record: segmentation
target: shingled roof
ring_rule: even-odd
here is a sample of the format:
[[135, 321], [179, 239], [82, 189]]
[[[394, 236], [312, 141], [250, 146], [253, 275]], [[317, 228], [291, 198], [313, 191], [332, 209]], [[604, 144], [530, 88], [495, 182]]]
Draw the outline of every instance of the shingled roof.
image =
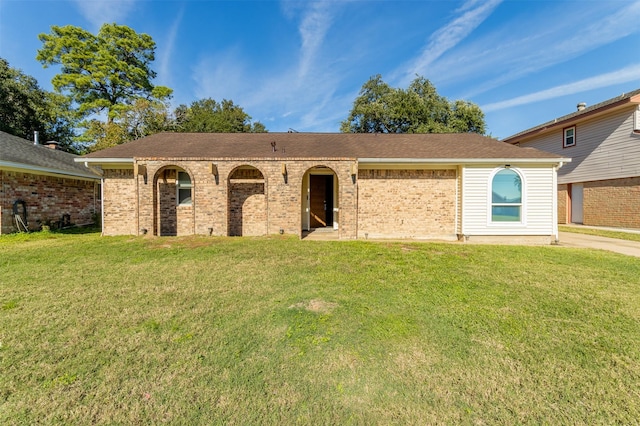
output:
[[88, 154], [82, 158], [91, 162], [141, 159], [169, 159], [245, 158], [262, 159], [302, 158], [353, 159], [385, 159], [389, 160], [412, 159], [428, 160], [503, 159], [563, 160], [560, 156], [531, 148], [522, 148], [503, 143], [491, 138], [472, 133], [462, 134], [382, 134], [322, 133], [160, 133], [114, 147]]
[[610, 111], [610, 110], [632, 104], [636, 104], [640, 103], [640, 88], [593, 105], [541, 124], [525, 130], [505, 138], [501, 141], [512, 144], [520, 142], [524, 138], [555, 128], [563, 127], [572, 122]]
[[100, 179], [98, 175], [83, 165], [74, 161], [78, 156], [62, 151], [51, 149], [40, 145], [36, 145], [32, 142], [22, 138], [4, 132], [0, 132], [0, 167], [16, 169], [28, 170], [32, 172], [37, 172], [57, 174], [68, 176]]

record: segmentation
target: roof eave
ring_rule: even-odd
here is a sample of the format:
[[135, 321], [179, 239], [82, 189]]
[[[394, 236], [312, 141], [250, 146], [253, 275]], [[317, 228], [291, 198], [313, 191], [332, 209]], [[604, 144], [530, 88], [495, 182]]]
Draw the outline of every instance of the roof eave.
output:
[[601, 115], [626, 106], [640, 103], [640, 94], [635, 95], [607, 105], [586, 112], [582, 114], [574, 115], [564, 119], [560, 118], [542, 125], [534, 127], [530, 129], [503, 139], [500, 141], [511, 144], [515, 144], [532, 137], [552, 130], [558, 128], [566, 127], [570, 123], [576, 123], [592, 117]]
[[571, 162], [571, 158], [511, 158], [506, 157], [502, 158], [435, 158], [437, 159], [429, 158], [357, 158], [358, 164], [410, 164], [426, 164], [449, 165], [472, 164], [505, 163], [529, 163], [552, 164]]
[[99, 180], [100, 176], [90, 173], [84, 173], [72, 171], [68, 171], [51, 168], [43, 167], [21, 163], [9, 162], [0, 160], [0, 167], [8, 168], [8, 169], [25, 171], [30, 172], [44, 173], [64, 177], [68, 177], [70, 176], [78, 178], [82, 178]]

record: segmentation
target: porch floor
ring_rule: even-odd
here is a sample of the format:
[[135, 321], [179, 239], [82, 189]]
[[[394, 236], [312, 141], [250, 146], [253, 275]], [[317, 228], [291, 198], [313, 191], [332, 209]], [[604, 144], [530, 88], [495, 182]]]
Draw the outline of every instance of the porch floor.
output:
[[333, 229], [333, 227], [325, 227], [323, 228], [314, 228], [308, 231], [302, 231], [302, 239], [308, 240], [321, 241], [339, 240], [339, 235], [338, 231]]

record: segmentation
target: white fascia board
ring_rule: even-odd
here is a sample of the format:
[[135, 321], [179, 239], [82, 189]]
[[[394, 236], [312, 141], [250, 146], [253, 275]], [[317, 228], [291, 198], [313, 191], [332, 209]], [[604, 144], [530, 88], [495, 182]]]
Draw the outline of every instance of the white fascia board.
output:
[[358, 164], [366, 165], [367, 164], [387, 165], [400, 164], [417, 164], [452, 165], [477, 164], [512, 163], [524, 163], [557, 164], [571, 162], [571, 158], [559, 158], [555, 159], [543, 158], [456, 158], [427, 158], [423, 159], [419, 158], [357, 158]]
[[24, 171], [30, 173], [38, 173], [52, 175], [60, 177], [76, 177], [95, 180], [102, 179], [98, 175], [87, 173], [86, 174], [78, 172], [61, 170], [37, 166], [30, 165], [22, 163], [18, 163], [3, 161], [0, 160], [0, 168], [6, 168], [11, 170]]

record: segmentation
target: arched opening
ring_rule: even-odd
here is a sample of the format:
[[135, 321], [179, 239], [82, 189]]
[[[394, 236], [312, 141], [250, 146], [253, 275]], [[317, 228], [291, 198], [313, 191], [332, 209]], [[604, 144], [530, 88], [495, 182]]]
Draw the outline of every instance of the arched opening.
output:
[[302, 217], [302, 231], [315, 231], [319, 230], [328, 231], [337, 231], [339, 228], [339, 183], [336, 173], [331, 168], [321, 165], [308, 169], [305, 174], [302, 183], [301, 209]]
[[154, 177], [154, 235], [161, 236], [165, 236], [188, 235], [193, 233], [193, 180], [191, 174], [184, 169], [176, 166], [167, 166], [158, 170]]
[[267, 210], [265, 184], [265, 179], [263, 173], [258, 169], [254, 167], [246, 165], [234, 169], [229, 176], [228, 189], [228, 236], [260, 236], [267, 234]]

